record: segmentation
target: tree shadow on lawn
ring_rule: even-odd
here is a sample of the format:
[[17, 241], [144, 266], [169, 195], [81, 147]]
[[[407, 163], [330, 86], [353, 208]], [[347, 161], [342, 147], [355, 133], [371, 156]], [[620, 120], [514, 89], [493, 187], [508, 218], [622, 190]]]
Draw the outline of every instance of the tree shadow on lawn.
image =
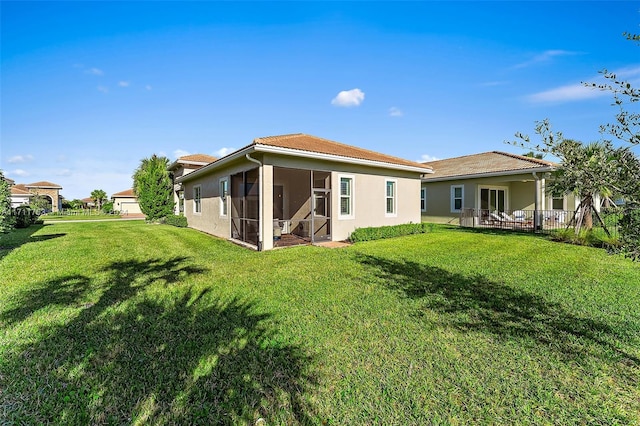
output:
[[397, 291], [409, 298], [422, 300], [424, 309], [440, 313], [444, 324], [463, 330], [488, 332], [503, 339], [530, 339], [574, 359], [592, 356], [609, 361], [620, 361], [628, 365], [640, 365], [640, 360], [637, 356], [625, 352], [617, 347], [625, 332], [616, 331], [610, 324], [589, 318], [583, 318], [572, 314], [559, 304], [550, 302], [539, 296], [492, 281], [481, 275], [466, 276], [435, 267], [408, 261], [397, 261], [369, 255], [359, 254], [358, 260], [372, 269], [377, 276], [382, 279], [387, 287]]
[[34, 236], [33, 234], [49, 225], [35, 225], [35, 224], [25, 228], [15, 229], [8, 233], [4, 234], [0, 233], [0, 260], [15, 249], [25, 244], [38, 242], [61, 237], [67, 235], [64, 233], [49, 234]]
[[[312, 359], [302, 347], [284, 342], [274, 331], [272, 315], [260, 312], [255, 302], [234, 299], [225, 301], [214, 298], [207, 290], [195, 291], [190, 287], [180, 288], [180, 280], [186, 274], [200, 274], [205, 270], [185, 264], [188, 259], [179, 257], [167, 260], [113, 262], [105, 270], [109, 276], [107, 284], [97, 283], [90, 277], [74, 275], [43, 283], [37, 291], [24, 292], [19, 301], [26, 306], [6, 312], [2, 318], [10, 324], [29, 319], [30, 314], [46, 307], [76, 307], [78, 315], [65, 324], [40, 326], [31, 336], [42, 336], [9, 351], [0, 367], [3, 395], [0, 410], [9, 422], [84, 424], [124, 423], [157, 424], [252, 424], [261, 416], [269, 423], [314, 423], [312, 409], [302, 396], [317, 382], [309, 372]], [[95, 303], [79, 304], [78, 300], [89, 296], [92, 287], [101, 286], [104, 290]], [[169, 286], [163, 291], [143, 292], [149, 285], [164, 284]]]

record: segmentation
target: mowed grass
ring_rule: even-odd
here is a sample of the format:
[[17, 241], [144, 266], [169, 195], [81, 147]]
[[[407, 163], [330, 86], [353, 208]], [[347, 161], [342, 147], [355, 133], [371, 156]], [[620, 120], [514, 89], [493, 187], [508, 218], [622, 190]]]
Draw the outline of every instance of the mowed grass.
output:
[[493, 234], [436, 227], [432, 233], [358, 244], [342, 249], [303, 247], [257, 253], [193, 230], [134, 222], [64, 223], [35, 227], [0, 236], [0, 420], [10, 424], [383, 424], [640, 424], [640, 266], [597, 249], [554, 243], [532, 235]]

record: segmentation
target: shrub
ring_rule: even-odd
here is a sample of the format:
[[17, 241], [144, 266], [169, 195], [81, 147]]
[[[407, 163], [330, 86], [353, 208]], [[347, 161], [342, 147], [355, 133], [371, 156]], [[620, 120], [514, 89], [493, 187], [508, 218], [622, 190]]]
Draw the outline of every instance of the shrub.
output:
[[369, 241], [381, 239], [391, 238], [408, 235], [426, 233], [434, 228], [432, 224], [424, 223], [408, 223], [410, 224], [405, 224], [389, 226], [376, 227], [358, 228], [352, 232], [349, 238], [350, 242], [356, 242]]
[[187, 219], [185, 216], [174, 215], [170, 215], [165, 217], [163, 222], [166, 224], [178, 227], [186, 227], [188, 226]]
[[626, 256], [636, 261], [640, 261], [640, 206], [636, 205], [627, 205], [624, 210], [623, 215], [619, 222], [620, 230], [620, 252]]
[[35, 223], [38, 218], [38, 216], [33, 209], [28, 206], [20, 206], [14, 209], [15, 223], [15, 228], [28, 228], [31, 224]]
[[582, 229], [577, 235], [573, 228], [566, 228], [562, 229], [559, 229], [550, 234], [550, 239], [554, 241], [562, 242], [571, 244], [602, 248], [609, 248], [619, 246], [618, 240], [614, 237], [607, 236], [602, 228], [594, 228], [590, 230]]
[[102, 212], [106, 214], [110, 214], [113, 213], [113, 207], [114, 203], [110, 201], [103, 204], [101, 208]]

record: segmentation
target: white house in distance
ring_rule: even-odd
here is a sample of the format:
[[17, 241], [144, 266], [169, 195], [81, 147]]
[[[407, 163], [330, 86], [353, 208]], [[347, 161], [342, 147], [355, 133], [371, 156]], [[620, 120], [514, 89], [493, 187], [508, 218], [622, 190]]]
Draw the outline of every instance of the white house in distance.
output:
[[25, 184], [13, 184], [10, 186], [12, 207], [17, 207], [23, 205], [29, 205], [34, 197], [41, 197], [47, 202], [46, 211], [58, 212], [62, 207], [62, 201], [63, 197], [59, 193], [62, 188], [60, 185], [46, 181], [40, 181], [35, 183]]
[[110, 197], [113, 203], [113, 207], [114, 211], [119, 211], [123, 214], [141, 214], [142, 212], [136, 197], [132, 189], [128, 189], [114, 194]]
[[432, 168], [422, 164], [305, 134], [291, 134], [259, 138], [243, 148], [196, 170], [174, 179], [184, 193], [184, 213], [190, 227], [261, 250], [297, 244], [345, 240], [356, 228], [421, 222], [420, 197], [421, 175], [432, 173]]

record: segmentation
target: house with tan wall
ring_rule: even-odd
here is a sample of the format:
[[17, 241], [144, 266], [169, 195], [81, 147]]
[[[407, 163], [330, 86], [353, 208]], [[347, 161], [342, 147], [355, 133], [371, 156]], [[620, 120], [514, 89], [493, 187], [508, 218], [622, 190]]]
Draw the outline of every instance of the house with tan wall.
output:
[[168, 170], [174, 183], [174, 191], [173, 189], [175, 215], [184, 215], [184, 192], [181, 184], [177, 183], [177, 179], [202, 167], [215, 161], [218, 158], [205, 154], [192, 154], [188, 155], [182, 156], [168, 166]]
[[577, 201], [572, 194], [554, 198], [545, 188], [558, 164], [549, 161], [497, 151], [493, 151], [423, 163], [432, 168], [434, 173], [423, 176], [420, 196], [422, 221], [458, 224], [463, 210], [472, 209], [476, 211], [474, 220], [481, 221], [493, 213], [508, 212], [506, 213], [521, 212], [529, 217], [523, 218], [533, 220], [533, 212], [538, 212], [542, 215], [552, 215], [554, 211], [576, 210]]
[[128, 189], [123, 191], [112, 194], [111, 199], [113, 203], [113, 211], [119, 211], [123, 214], [142, 214], [137, 198], [132, 189]]
[[420, 199], [421, 176], [433, 172], [429, 166], [306, 134], [292, 134], [259, 138], [239, 150], [187, 174], [183, 174], [174, 180], [184, 193], [184, 213], [190, 227], [261, 250], [298, 244], [345, 240], [356, 228], [421, 222]]

